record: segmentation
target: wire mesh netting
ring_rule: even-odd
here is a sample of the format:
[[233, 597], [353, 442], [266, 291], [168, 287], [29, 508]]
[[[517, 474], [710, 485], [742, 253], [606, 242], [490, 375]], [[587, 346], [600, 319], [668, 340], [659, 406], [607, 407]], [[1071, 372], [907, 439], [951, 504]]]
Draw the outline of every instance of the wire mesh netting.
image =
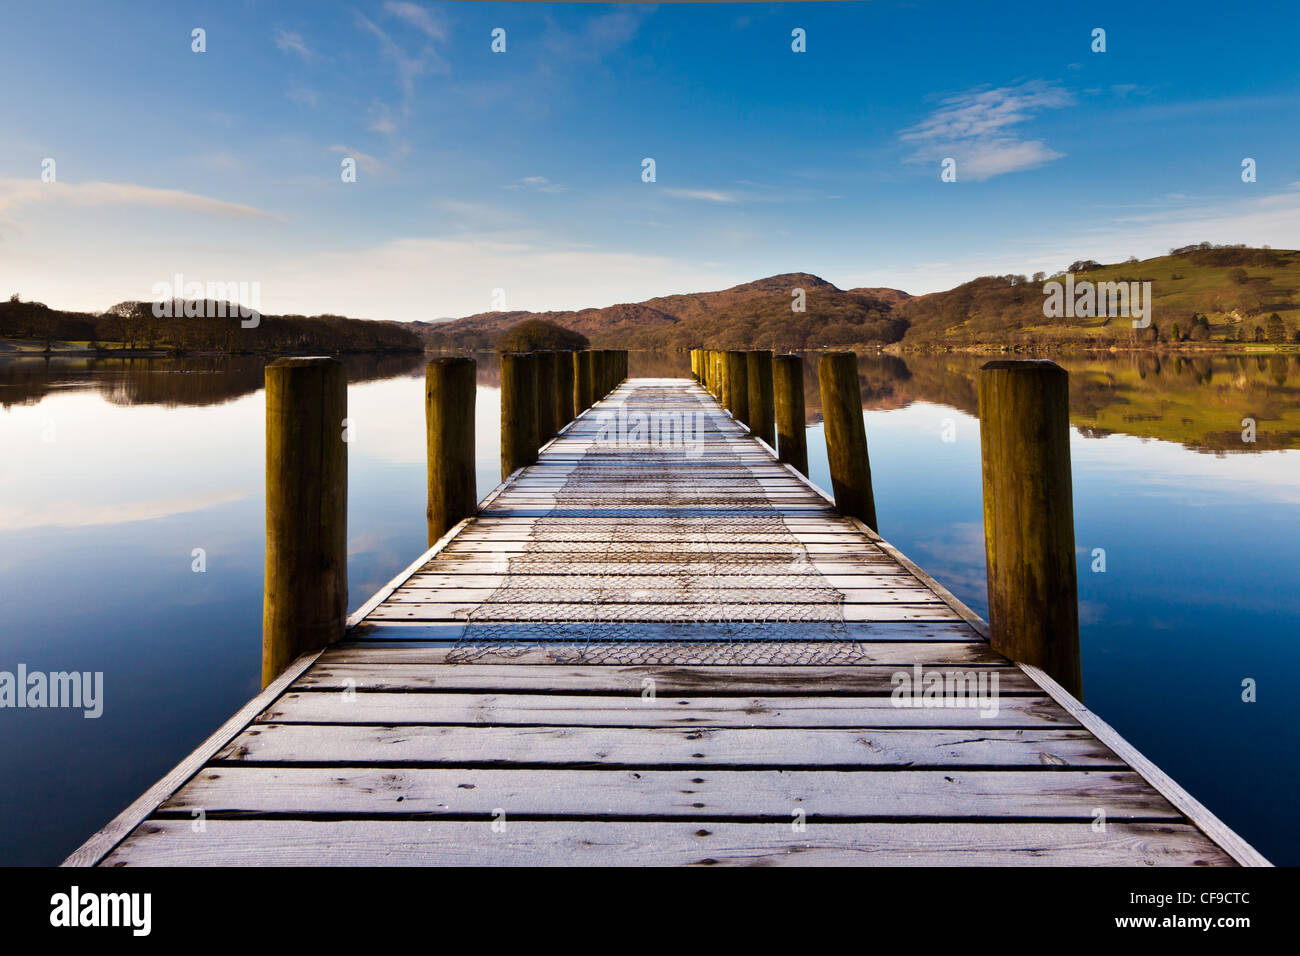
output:
[[575, 461], [556, 487], [547, 491], [554, 501], [529, 523], [500, 583], [471, 614], [454, 651], [457, 660], [541, 645], [557, 660], [620, 663], [835, 663], [862, 657], [844, 624], [842, 592], [827, 582], [785, 520], [781, 507], [723, 438], [736, 435], [715, 425], [716, 412], [691, 428], [661, 426], [656, 391], [681, 396], [670, 389], [638, 388], [632, 405], [605, 413], [618, 427], [594, 421], [591, 445], [565, 448]]

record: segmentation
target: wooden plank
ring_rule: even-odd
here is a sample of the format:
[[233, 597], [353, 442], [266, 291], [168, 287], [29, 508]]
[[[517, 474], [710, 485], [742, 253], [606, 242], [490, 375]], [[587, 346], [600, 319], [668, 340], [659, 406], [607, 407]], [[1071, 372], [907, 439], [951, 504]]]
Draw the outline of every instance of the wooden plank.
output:
[[[489, 604], [385, 603], [372, 611], [368, 619], [376, 621], [406, 620], [413, 621], [502, 621], [582, 622], [727, 621], [764, 621], [781, 622], [798, 619], [798, 608], [811, 607], [787, 602], [782, 605], [760, 605], [693, 602], [667, 605], [642, 603], [636, 604], [535, 603]], [[827, 605], [835, 609], [834, 619], [846, 621], [928, 621], [957, 620], [957, 614], [942, 601], [928, 604], [857, 604]]]
[[[826, 558], [810, 559], [805, 566], [782, 561], [747, 561], [743, 557], [720, 561], [706, 556], [678, 563], [655, 560], [626, 560], [630, 555], [611, 555], [607, 562], [591, 555], [589, 560], [568, 562], [562, 567], [543, 561], [522, 561], [503, 556], [479, 555], [441, 556], [423, 568], [418, 574], [495, 574], [512, 573], [580, 575], [664, 575], [705, 574], [717, 576], [732, 575], [755, 575], [811, 571], [826, 576], [847, 574], [852, 575], [897, 576], [903, 573], [896, 564], [883, 559], [837, 560]], [[909, 584], [915, 579], [907, 578], [903, 584]]]
[[[416, 573], [409, 578], [402, 589], [403, 593], [418, 589], [449, 589], [456, 588], [497, 589], [508, 583], [514, 587], [539, 588], [563, 581], [567, 586], [587, 588], [620, 588], [624, 587], [663, 588], [682, 587], [682, 575], [615, 573], [537, 573], [530, 568], [527, 573], [479, 573], [456, 566], [441, 565], [438, 573]], [[894, 589], [915, 587], [917, 580], [909, 575], [871, 574], [850, 574], [810, 575], [812, 580], [821, 582], [823, 586], [839, 589]], [[703, 569], [698, 574], [708, 580], [708, 586], [723, 589], [745, 589], [753, 587], [754, 575], [779, 576], [779, 571], [755, 572], [748, 574], [719, 574]]]
[[502, 694], [369, 692], [346, 695], [339, 692], [288, 692], [267, 707], [258, 722], [319, 723], [544, 725], [548, 726], [807, 727], [876, 728], [901, 727], [1037, 728], [1075, 726], [1075, 720], [1048, 697], [1003, 697], [983, 709], [973, 700], [966, 706], [896, 706], [890, 698], [865, 696], [821, 697], [789, 696], [692, 697], [664, 695], [649, 699], [632, 694], [611, 696], [515, 693]]
[[205, 769], [162, 805], [160, 813], [250, 814], [456, 814], [489, 817], [503, 808], [507, 816], [576, 816], [594, 818], [692, 817], [701, 819], [768, 818], [790, 821], [793, 811], [804, 810], [809, 820], [857, 820], [958, 818], [1073, 819], [1091, 825], [1098, 807], [1104, 807], [1108, 820], [1181, 820], [1181, 814], [1134, 772], [1066, 769], [1003, 771], [957, 769], [903, 771], [859, 770], [633, 770], [426, 768], [319, 768], [224, 766]]
[[204, 832], [195, 834], [188, 820], [150, 820], [105, 861], [112, 866], [315, 866], [343, 863], [356, 866], [685, 866], [1166, 866], [1231, 865], [1231, 860], [1193, 827], [1172, 823], [1110, 823], [1101, 834], [1080, 823], [808, 823], [805, 832], [793, 833], [789, 823], [609, 823], [506, 820], [504, 831], [484, 821], [368, 820], [324, 821], [208, 820]]
[[[753, 557], [766, 556], [770, 559], [790, 559], [804, 555], [833, 555], [841, 559], [845, 556], [845, 549], [836, 545], [812, 543], [805, 545], [748, 544], [735, 541], [699, 542], [688, 541], [629, 543], [641, 554], [669, 554], [682, 556], [735, 553]], [[442, 552], [448, 555], [471, 553], [489, 553], [520, 556], [537, 553], [528, 551], [526, 542], [510, 541], [461, 541], [457, 539], [450, 543]], [[563, 546], [544, 549], [548, 558], [563, 560], [569, 556], [606, 554], [610, 548], [608, 541], [592, 542], [562, 542]], [[862, 545], [849, 553], [852, 558], [879, 553], [872, 545]]]
[[[545, 667], [528, 664], [449, 664], [438, 667], [422, 664], [367, 663], [318, 664], [302, 675], [292, 688], [296, 690], [429, 691], [473, 691], [485, 693], [526, 691], [598, 694], [621, 693], [640, 695], [650, 686], [656, 694], [763, 695], [808, 695], [841, 696], [893, 694], [906, 681], [909, 688], [914, 680], [910, 669], [875, 666], [662, 666], [656, 665], [600, 666], [567, 664]], [[961, 681], [996, 688], [996, 694], [1042, 696], [1041, 688], [1014, 666], [1001, 665], [939, 670], [940, 675], [960, 675]]]
[[1123, 762], [1088, 732], [1076, 730], [987, 730], [975, 735], [966, 730], [896, 730], [667, 728], [326, 725], [269, 724], [250, 726], [214, 758], [218, 762], [396, 766], [412, 764], [466, 766], [532, 765], [676, 767], [884, 767], [937, 768], [945, 766], [988, 767], [1081, 767], [1093, 769], [1127, 769]]
[[[539, 640], [537, 634], [523, 629], [516, 633], [509, 626], [493, 627], [491, 636], [476, 637], [482, 630], [462, 624], [396, 622], [387, 624], [366, 624], [351, 632], [351, 642], [330, 648], [331, 660], [401, 660], [432, 663], [478, 661], [498, 656], [504, 662], [551, 663], [577, 663], [572, 654], [586, 651], [594, 664], [657, 662], [670, 665], [715, 663], [738, 664], [768, 664], [792, 660], [819, 662], [833, 654], [836, 662], [867, 665], [932, 666], [1006, 663], [1004, 659], [976, 637], [961, 634], [961, 625], [926, 625], [937, 630], [909, 635], [905, 624], [894, 622], [852, 626], [878, 629], [881, 639], [860, 644], [850, 636], [840, 642], [831, 637], [817, 638], [815, 628], [803, 627], [791, 634], [802, 638], [788, 642], [725, 639], [727, 626], [719, 625], [720, 639], [711, 641], [709, 626], [684, 624], [658, 628], [644, 640], [611, 642], [602, 624], [565, 628], [566, 640]], [[510, 635], [518, 637], [521, 643], [503, 643]], [[685, 640], [673, 640], [672, 634], [686, 632]]]
[[780, 587], [720, 588], [706, 580], [679, 578], [675, 586], [611, 585], [586, 587], [578, 578], [528, 585], [511, 576], [508, 587], [450, 587], [432, 588], [413, 585], [403, 586], [389, 596], [385, 604], [480, 604], [490, 601], [493, 605], [546, 603], [655, 604], [680, 605], [687, 601], [697, 602], [715, 595], [730, 605], [743, 602], [748, 605], [821, 604], [831, 606], [859, 604], [942, 604], [930, 590], [922, 588], [834, 588], [815, 575], [804, 575], [805, 580]]

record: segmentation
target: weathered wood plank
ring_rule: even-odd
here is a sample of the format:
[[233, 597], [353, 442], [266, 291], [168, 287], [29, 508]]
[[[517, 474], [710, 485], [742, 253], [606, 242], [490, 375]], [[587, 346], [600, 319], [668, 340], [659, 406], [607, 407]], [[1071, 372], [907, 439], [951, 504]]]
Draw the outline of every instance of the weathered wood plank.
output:
[[[581, 579], [575, 578], [528, 585], [512, 575], [508, 587], [446, 587], [436, 588], [407, 585], [394, 592], [385, 604], [481, 604], [490, 600], [492, 604], [667, 604], [678, 605], [696, 602], [712, 593], [727, 598], [727, 604], [745, 603], [750, 606], [811, 603], [824, 605], [881, 604], [942, 604], [932, 591], [922, 588], [857, 588], [837, 589], [813, 575], [806, 575], [804, 581], [792, 581], [780, 587], [755, 586], [742, 590], [732, 588], [719, 594], [718, 588], [706, 579], [679, 579], [675, 586], [615, 585], [584, 586]], [[830, 600], [838, 594], [839, 601]]]
[[1129, 769], [1117, 756], [1089, 733], [1078, 730], [986, 730], [975, 735], [967, 730], [896, 730], [668, 728], [321, 725], [271, 724], [250, 727], [215, 756], [221, 762], [398, 766], [402, 764], [503, 766], [512, 765], [611, 765], [653, 767], [721, 766], [788, 767], [1058, 767]]
[[1057, 770], [984, 771], [953, 768], [899, 772], [863, 770], [652, 770], [369, 768], [315, 768], [226, 766], [206, 768], [159, 808], [161, 813], [245, 814], [249, 813], [434, 814], [490, 815], [504, 808], [506, 815], [609, 817], [773, 818], [789, 822], [795, 810], [803, 810], [810, 820], [842, 819], [1027, 818], [1074, 819], [1091, 825], [1098, 807], [1105, 807], [1108, 820], [1181, 820], [1181, 814], [1136, 774], [1127, 771]]
[[1193, 827], [1172, 823], [1111, 823], [1099, 834], [1083, 823], [808, 823], [805, 832], [793, 833], [789, 823], [616, 823], [509, 820], [495, 831], [487, 821], [373, 820], [324, 821], [208, 820], [204, 833], [194, 833], [189, 820], [150, 820], [108, 858], [107, 865], [317, 866], [343, 863], [359, 866], [620, 866], [641, 865], [664, 866], [1168, 866], [1231, 865], [1232, 861]]
[[333, 724], [358, 723], [387, 724], [418, 723], [575, 726], [836, 727], [861, 728], [916, 727], [1020, 728], [1073, 727], [1077, 722], [1048, 697], [1004, 697], [992, 702], [967, 701], [965, 706], [897, 706], [889, 697], [853, 696], [802, 697], [798, 696], [689, 697], [668, 695], [646, 698], [630, 693], [622, 696], [509, 693], [502, 694], [369, 692], [352, 694], [301, 691], [285, 693], [261, 714], [258, 721]]
[[[668, 605], [643, 603], [607, 604], [561, 603], [396, 603], [386, 602], [373, 610], [368, 620], [381, 621], [488, 621], [597, 622], [714, 621], [797, 622], [812, 613], [801, 609], [814, 606], [786, 602], [780, 605], [682, 602]], [[836, 612], [813, 620], [872, 621], [939, 621], [960, 619], [949, 606], [940, 601], [926, 604], [859, 604], [825, 605]]]
[[[482, 573], [464, 570], [460, 565], [440, 565], [437, 573], [418, 573], [409, 577], [401, 590], [405, 593], [419, 589], [497, 589], [508, 583], [513, 587], [538, 588], [559, 584], [580, 588], [634, 588], [661, 589], [682, 588], [685, 580], [682, 576], [662, 574], [602, 573], [588, 574], [556, 572], [552, 574], [538, 573], [530, 570], [525, 573]], [[914, 589], [919, 584], [913, 576], [902, 574], [863, 574], [806, 575], [809, 579], [823, 586], [842, 590], [863, 589]], [[794, 581], [776, 569], [750, 574], [720, 574], [702, 569], [694, 580], [705, 580], [710, 588], [745, 589], [764, 586], [764, 579], [779, 578], [783, 586]]]
[[[668, 667], [657, 665], [608, 666], [557, 665], [543, 668], [530, 664], [450, 664], [435, 668], [427, 664], [361, 663], [318, 664], [295, 682], [293, 690], [431, 691], [473, 691], [488, 693], [526, 691], [641, 694], [651, 687], [656, 694], [707, 693], [712, 696], [739, 694], [780, 695], [890, 695], [906, 682], [910, 688], [914, 677], [910, 670], [884, 666], [690, 666]], [[1042, 696], [1042, 689], [1017, 668], [1006, 665], [970, 667], [939, 672], [975, 686], [995, 687], [998, 694]]]
[[[350, 642], [328, 649], [331, 661], [477, 662], [498, 657], [505, 662], [548, 663], [586, 663], [571, 656], [582, 649], [600, 651], [590, 663], [735, 664], [768, 664], [786, 662], [937, 666], [1005, 663], [1005, 659], [990, 650], [979, 638], [961, 630], [961, 624], [935, 625], [931, 634], [909, 634], [896, 622], [857, 626], [878, 629], [879, 638], [860, 644], [850, 636], [841, 642], [830, 636], [818, 640], [815, 628], [801, 628], [802, 639], [786, 642], [709, 639], [706, 625], [661, 627], [642, 640], [613, 643], [600, 625], [565, 627], [566, 640], [543, 640], [525, 630], [515, 631], [507, 625], [492, 627], [493, 635], [475, 639], [482, 629], [461, 624], [411, 623], [396, 622], [355, 628]], [[677, 631], [690, 631], [682, 641], [672, 638]], [[507, 635], [515, 635], [521, 643], [508, 642]]]

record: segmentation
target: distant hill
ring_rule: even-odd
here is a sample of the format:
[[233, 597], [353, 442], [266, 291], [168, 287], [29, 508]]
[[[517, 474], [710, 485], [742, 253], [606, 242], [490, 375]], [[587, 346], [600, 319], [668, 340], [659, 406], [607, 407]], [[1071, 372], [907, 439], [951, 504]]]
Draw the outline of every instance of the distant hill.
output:
[[[1108, 265], [1080, 260], [1058, 274], [985, 276], [943, 292], [914, 296], [895, 288], [839, 288], [812, 273], [781, 274], [718, 291], [662, 296], [640, 302], [573, 311], [483, 313], [447, 322], [414, 324], [430, 346], [440, 348], [491, 348], [502, 331], [528, 318], [542, 319], [587, 335], [595, 347], [686, 348], [704, 343], [729, 348], [768, 347], [779, 349], [858, 348], [925, 349], [1009, 347], [1052, 348], [1147, 347], [1162, 343], [1294, 341], [1300, 324], [1300, 252], [1202, 243], [1174, 250], [1167, 256]], [[1134, 329], [1130, 318], [1046, 318], [1043, 284], [1067, 273], [1093, 282], [1152, 281], [1153, 329]], [[793, 289], [805, 290], [805, 312], [792, 311]]]
[[[1300, 252], [1203, 243], [1176, 249], [1167, 256], [1108, 265], [1084, 260], [1056, 275], [980, 277], [948, 291], [918, 296], [898, 306], [897, 313], [908, 321], [901, 347], [966, 346], [970, 345], [1082, 347], [1185, 342], [1251, 342], [1268, 337], [1269, 319], [1277, 312], [1286, 342], [1294, 340], [1300, 322]], [[1128, 318], [1045, 318], [1043, 283], [1062, 280], [1065, 272], [1092, 283], [1151, 281], [1153, 329], [1135, 329]]]
[[[842, 290], [823, 279], [805, 272], [773, 276], [719, 291], [661, 296], [643, 302], [572, 311], [535, 313], [523, 311], [482, 313], [440, 324], [418, 323], [418, 329], [432, 347], [489, 348], [505, 330], [526, 319], [541, 319], [586, 335], [594, 347], [685, 348], [707, 341], [721, 347], [745, 347], [760, 342], [782, 349], [839, 346], [880, 346], [899, 339], [907, 327], [892, 315], [895, 305], [910, 298], [907, 293], [891, 289]], [[803, 290], [804, 312], [793, 311], [795, 289]]]

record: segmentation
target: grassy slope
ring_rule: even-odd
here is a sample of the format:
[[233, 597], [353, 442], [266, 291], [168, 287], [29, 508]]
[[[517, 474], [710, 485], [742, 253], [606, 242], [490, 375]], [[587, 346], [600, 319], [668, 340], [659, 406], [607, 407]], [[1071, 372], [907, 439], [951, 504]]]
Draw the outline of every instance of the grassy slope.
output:
[[[1109, 265], [1075, 276], [1095, 283], [1151, 280], [1154, 300], [1153, 321], [1165, 339], [1176, 321], [1186, 333], [1193, 313], [1204, 313], [1210, 321], [1210, 341], [1226, 341], [1243, 321], [1251, 334], [1255, 326], [1264, 326], [1269, 315], [1277, 311], [1292, 332], [1300, 325], [1300, 252], [1275, 250], [1276, 265], [1240, 265], [1200, 262], [1197, 255], [1164, 256], [1138, 262]], [[917, 297], [900, 309], [911, 323], [904, 345], [993, 343], [1002, 344], [1030, 338], [1050, 344], [1081, 345], [1094, 338], [1101, 344], [1126, 344], [1133, 336], [1131, 320], [1098, 318], [1048, 319], [1042, 315], [1044, 296], [1039, 282], [1013, 288], [1000, 280], [987, 277], [945, 292]], [[1235, 268], [1245, 268], [1248, 281], [1239, 285], [1231, 275]]]

